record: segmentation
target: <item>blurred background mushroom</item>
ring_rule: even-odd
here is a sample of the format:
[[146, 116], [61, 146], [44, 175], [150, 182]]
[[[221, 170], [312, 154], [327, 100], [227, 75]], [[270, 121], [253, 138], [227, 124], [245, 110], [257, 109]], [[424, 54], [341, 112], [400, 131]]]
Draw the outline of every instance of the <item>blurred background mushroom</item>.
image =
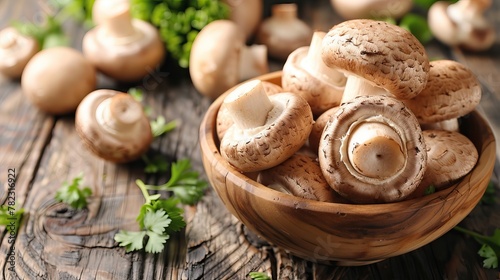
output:
[[75, 128], [82, 141], [88, 149], [96, 155], [107, 160], [118, 163], [130, 162], [138, 158], [147, 151], [153, 139], [149, 120], [145, 114], [142, 105], [134, 99], [131, 95], [113, 90], [101, 89], [92, 92], [81, 102], [77, 109], [75, 119]]
[[446, 1], [438, 1], [431, 6], [428, 12], [428, 20], [430, 29], [435, 37], [440, 41], [445, 44], [452, 47], [460, 47], [472, 51], [482, 51], [488, 49], [494, 44], [496, 35], [492, 24], [485, 18], [484, 13], [491, 5], [491, 0], [461, 0], [455, 3], [451, 3]]
[[85, 56], [99, 71], [112, 78], [120, 81], [129, 82], [134, 82], [155, 71], [156, 67], [161, 64], [165, 55], [165, 47], [159, 36], [158, 29], [146, 22], [138, 19], [132, 19], [130, 13], [130, 3], [126, 0], [97, 0], [94, 4], [94, 12], [99, 14], [94, 15], [94, 19], [98, 22], [97, 26], [87, 32], [83, 38], [82, 47]]
[[400, 18], [410, 11], [413, 6], [413, 0], [336, 0], [330, 0], [333, 9], [343, 18], [348, 20], [351, 19], [380, 19], [389, 18], [398, 19]]
[[235, 22], [244, 33], [247, 42], [251, 40], [255, 34], [257, 29], [262, 21], [263, 11], [263, 0], [223, 0], [229, 7], [229, 19]]
[[74, 112], [78, 105], [84, 97], [95, 89], [96, 85], [96, 71], [92, 64], [88, 62], [80, 52], [72, 48], [66, 47], [52, 47], [41, 51], [31, 58], [24, 70], [21, 79], [21, 86], [25, 95], [36, 107], [45, 112], [52, 114], [64, 114]]
[[269, 56], [276, 59], [284, 61], [287, 59], [288, 55], [298, 48], [304, 46], [308, 46], [312, 38], [313, 30], [305, 22], [298, 18], [297, 4], [293, 3], [286, 4], [277, 4], [272, 6], [271, 11], [272, 11], [271, 16], [263, 20], [257, 32], [256, 39], [256, 43], [267, 45]]
[[13, 27], [8, 27], [0, 31], [0, 73], [9, 78], [17, 78], [21, 77], [22, 72], [30, 59], [39, 51], [39, 46], [36, 39], [23, 35]]
[[194, 86], [201, 94], [214, 99], [230, 88], [236, 85], [237, 83], [269, 72], [267, 56], [267, 48], [263, 45], [246, 46], [244, 34], [235, 22], [228, 20], [216, 20], [205, 26], [197, 36], [193, 43], [190, 56], [190, 63], [189, 72]]

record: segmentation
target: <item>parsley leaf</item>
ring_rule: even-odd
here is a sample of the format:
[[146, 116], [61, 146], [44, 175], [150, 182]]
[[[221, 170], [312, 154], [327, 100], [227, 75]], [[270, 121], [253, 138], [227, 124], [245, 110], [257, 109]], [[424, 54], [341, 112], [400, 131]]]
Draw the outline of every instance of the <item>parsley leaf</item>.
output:
[[114, 240], [119, 243], [119, 246], [126, 247], [126, 252], [129, 252], [142, 249], [143, 247], [143, 240], [147, 232], [143, 231], [129, 231], [121, 230], [115, 235]]
[[250, 278], [256, 280], [271, 280], [271, 277], [267, 274], [263, 272], [250, 272], [249, 275]]
[[161, 235], [170, 224], [172, 220], [170, 219], [169, 218], [167, 213], [162, 209], [159, 209], [155, 211], [148, 210], [144, 216], [144, 222], [143, 220], [144, 227], [150, 231], [154, 232]]
[[486, 236], [464, 228], [455, 225], [455, 229], [472, 237], [483, 246], [481, 248], [478, 252], [480, 256], [486, 258], [483, 262], [483, 267], [488, 268], [498, 268], [498, 260], [500, 257], [500, 229], [495, 229], [493, 236]]
[[20, 222], [24, 213], [24, 209], [22, 208], [17, 209], [15, 205], [13, 206], [3, 205], [1, 206], [0, 207], [0, 225], [9, 226], [14, 220], [16, 227], [15, 225], [15, 230], [17, 231], [19, 227]]
[[158, 234], [154, 232], [149, 231], [147, 232], [148, 240], [145, 249], [146, 252], [153, 253], [159, 253], [163, 250], [164, 246], [164, 245], [169, 238], [169, 235], [163, 234]]
[[157, 119], [150, 122], [152, 133], [154, 137], [157, 137], [162, 135], [175, 129], [177, 125], [176, 121], [171, 121], [167, 123], [166, 122], [165, 118], [163, 116], [159, 116], [156, 118]]
[[66, 203], [75, 209], [84, 209], [87, 205], [87, 198], [92, 195], [92, 190], [88, 187], [81, 188], [81, 182], [83, 179], [83, 175], [79, 175], [73, 179], [71, 183], [64, 182], [61, 188], [56, 192], [55, 199], [60, 202]]
[[160, 155], [156, 155], [152, 158], [149, 157], [145, 154], [142, 155], [142, 160], [144, 161], [146, 165], [144, 169], [144, 172], [149, 173], [156, 173], [165, 172], [168, 170], [169, 164], [165, 158], [166, 157], [164, 157]]

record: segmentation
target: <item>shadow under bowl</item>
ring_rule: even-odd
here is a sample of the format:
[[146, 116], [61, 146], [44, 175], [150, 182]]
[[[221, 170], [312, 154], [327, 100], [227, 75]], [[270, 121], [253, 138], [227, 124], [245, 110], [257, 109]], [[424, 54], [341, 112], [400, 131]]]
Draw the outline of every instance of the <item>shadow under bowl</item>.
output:
[[[438, 192], [422, 197], [399, 202], [382, 204], [348, 204], [321, 202], [304, 199], [276, 191], [256, 182], [238, 171], [221, 157], [216, 131], [216, 119], [218, 111], [228, 91], [213, 102], [206, 113], [200, 127], [200, 143], [204, 168], [211, 184], [227, 209], [247, 227], [262, 238], [294, 255], [310, 261], [348, 266], [369, 264], [391, 257], [401, 255], [426, 245], [450, 230], [468, 215], [478, 203], [484, 193], [492, 175], [496, 157], [495, 138], [487, 121], [476, 111], [461, 119], [461, 132], [474, 143], [479, 153], [479, 159], [473, 170], [456, 184]], [[281, 72], [274, 72], [256, 78], [281, 85]]]

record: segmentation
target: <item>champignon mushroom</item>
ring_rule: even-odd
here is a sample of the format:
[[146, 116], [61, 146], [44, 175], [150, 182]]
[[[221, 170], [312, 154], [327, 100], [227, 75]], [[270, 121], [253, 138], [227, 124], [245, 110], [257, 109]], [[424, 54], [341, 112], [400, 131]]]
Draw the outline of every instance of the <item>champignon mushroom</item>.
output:
[[270, 188], [302, 198], [327, 202], [346, 202], [348, 201], [335, 192], [326, 181], [323, 176], [321, 169], [317, 161], [309, 156], [304, 154], [295, 154], [282, 163], [272, 168], [260, 171], [257, 178], [258, 182]]
[[130, 13], [130, 4], [125, 0], [97, 0], [94, 4], [100, 12], [99, 20], [100, 24], [87, 32], [83, 39], [82, 48], [85, 56], [99, 71], [112, 78], [120, 81], [129, 82], [136, 81], [153, 72], [157, 66], [161, 63], [165, 55], [165, 47], [159, 36], [157, 29], [147, 22], [137, 19], [132, 19]]
[[101, 89], [94, 91], [84, 98], [78, 107], [76, 112], [75, 123], [76, 130], [86, 147], [96, 155], [102, 158], [113, 162], [120, 163], [128, 162], [136, 159], [146, 152], [150, 145], [153, 138], [149, 121], [145, 114], [141, 104], [128, 94], [112, 90]]
[[479, 103], [481, 98], [481, 85], [471, 70], [461, 63], [451, 60], [435, 60], [430, 63], [430, 68], [428, 81], [426, 86], [419, 95], [411, 99], [403, 100], [404, 104], [409, 107], [422, 125], [439, 123], [445, 121], [452, 121], [473, 111]]
[[291, 93], [280, 93], [268, 96], [265, 91], [260, 80], [253, 80], [240, 85], [225, 97], [224, 103], [235, 123], [226, 132], [221, 141], [220, 148], [222, 157], [242, 172], [250, 172], [263, 170], [280, 164], [300, 149], [306, 142], [312, 127], [313, 121], [312, 113], [308, 104], [303, 98]]
[[438, 1], [431, 6], [428, 12], [428, 19], [429, 27], [434, 36], [440, 41], [445, 44], [452, 47], [456, 46], [473, 51], [482, 51], [490, 48], [495, 41], [495, 31], [492, 25], [488, 22], [484, 16], [484, 11], [491, 6], [491, 0], [461, 0], [455, 3], [445, 1]]
[[356, 203], [375, 203], [399, 201], [411, 194], [418, 186], [425, 172], [427, 156], [421, 130], [417, 120], [413, 114], [401, 101], [389, 96], [359, 96], [349, 102], [344, 103], [330, 119], [326, 125], [319, 146], [319, 162], [326, 180], [339, 194]]
[[277, 4], [272, 6], [272, 15], [263, 21], [258, 29], [256, 39], [258, 43], [266, 45], [268, 49], [269, 56], [283, 61], [287, 59], [288, 55], [298, 48], [300, 47], [309, 45], [313, 33], [311, 28], [304, 22], [298, 18], [297, 9], [297, 5], [292, 3], [288, 4]]
[[316, 119], [313, 125], [308, 141], [309, 148], [317, 153], [319, 148], [320, 139], [321, 139], [324, 128], [329, 120], [335, 113], [339, 108], [339, 106], [331, 108], [323, 113], [317, 118]]
[[327, 110], [340, 104], [346, 81], [346, 77], [343, 73], [325, 65], [321, 57], [321, 53], [322, 41], [326, 33], [319, 31], [314, 32], [314, 33], [309, 47], [300, 47], [291, 53], [283, 67], [282, 76], [282, 86], [284, 90], [297, 94], [306, 99], [311, 107], [314, 116], [318, 116]]
[[441, 190], [449, 186], [470, 172], [476, 164], [478, 159], [478, 153], [476, 148], [472, 142], [465, 136], [457, 132], [440, 130], [423, 130], [423, 136], [426, 144], [427, 162], [427, 168], [423, 178], [418, 188], [409, 198], [421, 197], [425, 194], [429, 187], [433, 187], [437, 190]]
[[195, 87], [201, 94], [214, 99], [241, 81], [261, 75], [269, 72], [267, 60], [267, 50], [265, 46], [261, 45], [246, 46], [244, 37], [241, 31], [233, 21], [227, 20], [215, 20], [204, 27], [196, 37], [193, 43], [190, 55], [189, 72], [193, 83]]
[[398, 26], [386, 22], [363, 19], [344, 21], [335, 26], [328, 32], [323, 41], [322, 56], [323, 60], [327, 66], [334, 67], [345, 72], [348, 77], [341, 103], [345, 102], [359, 95], [391, 94], [399, 99], [408, 99], [414, 97], [424, 88], [428, 78], [429, 62], [425, 49], [415, 36], [408, 31]]
[[[216, 123], [216, 129], [219, 141], [222, 139], [227, 129], [232, 126], [234, 122], [231, 116], [224, 103], [222, 103], [217, 114]], [[261, 81], [264, 90], [268, 96], [278, 93], [283, 92], [282, 87], [270, 82], [265, 81]]]
[[74, 112], [81, 100], [88, 94], [96, 88], [96, 70], [84, 57], [80, 52], [68, 47], [52, 47], [39, 52], [29, 61], [24, 70], [21, 79], [21, 86], [24, 93], [28, 99], [37, 107], [43, 111], [50, 114], [64, 114]]
[[261, 0], [241, 1], [243, 0], [223, 0], [230, 8], [230, 12], [229, 19], [235, 22], [239, 27], [245, 35], [247, 42], [254, 35], [262, 19], [263, 9], [263, 1]]
[[12, 27], [8, 27], [0, 31], [0, 74], [10, 78], [19, 78], [29, 60], [40, 50], [37, 42], [34, 38], [23, 35], [14, 28]]
[[375, 19], [392, 18], [399, 19], [413, 8], [413, 0], [359, 0], [355, 1], [349, 0], [330, 0], [332, 7], [339, 15], [345, 19], [363, 19], [361, 18]]

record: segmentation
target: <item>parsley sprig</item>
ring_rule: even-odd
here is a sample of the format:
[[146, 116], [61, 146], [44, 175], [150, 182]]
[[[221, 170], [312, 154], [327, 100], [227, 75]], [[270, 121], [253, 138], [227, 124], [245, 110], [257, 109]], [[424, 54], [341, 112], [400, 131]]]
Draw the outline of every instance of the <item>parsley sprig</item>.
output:
[[[140, 210], [137, 220], [140, 230], [138, 231], [132, 231], [120, 230], [115, 236], [115, 241], [119, 243], [119, 246], [125, 247], [127, 252], [144, 249], [147, 253], [158, 253], [162, 251], [166, 242], [172, 233], [177, 232], [184, 228], [186, 224], [183, 218], [183, 210], [180, 204], [194, 204], [202, 198], [204, 190], [207, 186], [207, 182], [199, 178], [199, 174], [191, 169], [191, 164], [189, 160], [185, 159], [172, 164], [171, 169], [171, 176], [167, 183], [159, 186], [147, 185], [142, 180], [136, 180], [136, 184], [140, 189], [144, 197], [145, 201]], [[162, 198], [160, 193], [150, 194], [149, 191], [170, 191], [173, 195], [166, 199]]]
[[92, 195], [92, 190], [88, 187], [81, 187], [83, 176], [81, 173], [80, 175], [76, 177], [70, 182], [64, 182], [61, 188], [57, 190], [55, 197], [57, 201], [65, 203], [69, 205], [75, 209], [84, 209], [87, 205], [87, 198]]
[[267, 273], [261, 272], [250, 272], [249, 275], [250, 278], [254, 280], [271, 280], [271, 278]]
[[480, 234], [476, 232], [463, 228], [459, 226], [456, 226], [453, 228], [472, 237], [478, 242], [482, 245], [478, 253], [482, 257], [484, 258], [483, 263], [483, 267], [488, 268], [498, 268], [498, 260], [500, 256], [500, 229], [495, 230], [492, 236], [488, 236]]
[[19, 225], [21, 220], [24, 213], [24, 209], [22, 208], [18, 208], [15, 206], [1, 205], [0, 208], [0, 225], [8, 226], [13, 224], [11, 223], [13, 222], [15, 223], [15, 227], [16, 233], [19, 228]]

